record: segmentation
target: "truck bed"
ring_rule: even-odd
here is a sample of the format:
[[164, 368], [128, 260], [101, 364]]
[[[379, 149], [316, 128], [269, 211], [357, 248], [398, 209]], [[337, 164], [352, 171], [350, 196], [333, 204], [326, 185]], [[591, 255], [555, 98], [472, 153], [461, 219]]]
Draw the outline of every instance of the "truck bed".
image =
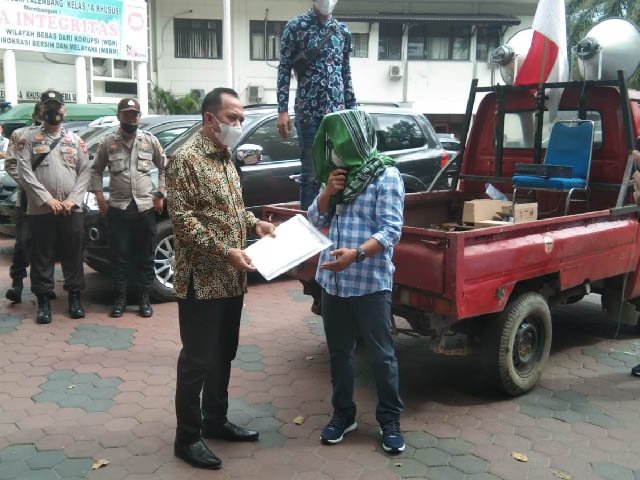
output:
[[[473, 229], [460, 225], [462, 200], [459, 192], [432, 192], [406, 195], [405, 204], [405, 224], [400, 242], [395, 247], [393, 260], [396, 267], [394, 279], [394, 307], [422, 310], [446, 317], [452, 322], [480, 315], [502, 311], [517, 283], [534, 280], [554, 282], [561, 291], [635, 271], [639, 255], [635, 248], [638, 228], [637, 214], [615, 215], [609, 210], [598, 211], [538, 220], [526, 223]], [[278, 223], [299, 212], [293, 204], [267, 207], [265, 216]], [[299, 276], [303, 281], [313, 278], [317, 258], [313, 258], [299, 270]], [[633, 274], [628, 285], [627, 298], [638, 296], [637, 277]]]

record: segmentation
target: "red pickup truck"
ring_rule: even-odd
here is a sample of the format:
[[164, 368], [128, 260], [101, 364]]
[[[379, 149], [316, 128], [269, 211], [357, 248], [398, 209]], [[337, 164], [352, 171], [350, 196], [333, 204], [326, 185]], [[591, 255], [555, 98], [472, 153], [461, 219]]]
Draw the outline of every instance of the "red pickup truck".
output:
[[[550, 124], [549, 113], [528, 88], [505, 86], [479, 88], [473, 83], [467, 111], [467, 124], [471, 123], [471, 113], [477, 92], [484, 92], [468, 135], [456, 189], [406, 195], [402, 238], [395, 248], [393, 260], [396, 267], [393, 295], [394, 314], [407, 320], [413, 331], [446, 344], [454, 335], [465, 341], [462, 353], [479, 353], [487, 372], [505, 393], [516, 396], [527, 392], [537, 384], [549, 354], [552, 335], [552, 324], [549, 306], [575, 302], [592, 292], [599, 293], [610, 317], [619, 321], [623, 311], [635, 315], [634, 305], [640, 305], [638, 209], [628, 188], [632, 167], [630, 155], [634, 139], [640, 132], [640, 93], [626, 90], [623, 79], [617, 82], [607, 81], [571, 82], [552, 85], [564, 87], [557, 119], [593, 119], [595, 131], [589, 182], [590, 202], [573, 202], [568, 215], [564, 210], [564, 193], [540, 191], [530, 194], [530, 201], [538, 203], [538, 220], [526, 223], [513, 223], [485, 228], [471, 228], [462, 224], [463, 205], [466, 200], [485, 198], [485, 184], [490, 183], [509, 196], [516, 163], [540, 163], [544, 155]], [[264, 217], [278, 223], [301, 211], [292, 204], [266, 207]], [[317, 258], [304, 263], [296, 272], [308, 291], [312, 292]]]

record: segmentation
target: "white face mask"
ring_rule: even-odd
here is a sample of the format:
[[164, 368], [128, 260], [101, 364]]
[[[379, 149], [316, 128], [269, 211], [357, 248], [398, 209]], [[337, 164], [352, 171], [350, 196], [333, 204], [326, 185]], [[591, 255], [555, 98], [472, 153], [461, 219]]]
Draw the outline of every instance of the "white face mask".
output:
[[212, 115], [215, 120], [217, 121], [221, 131], [219, 132], [214, 132], [221, 144], [226, 145], [229, 149], [233, 149], [236, 145], [240, 139], [243, 133], [241, 125], [233, 126], [220, 122], [216, 117]]
[[331, 15], [335, 7], [337, 0], [313, 0], [315, 7], [322, 15], [327, 16]]

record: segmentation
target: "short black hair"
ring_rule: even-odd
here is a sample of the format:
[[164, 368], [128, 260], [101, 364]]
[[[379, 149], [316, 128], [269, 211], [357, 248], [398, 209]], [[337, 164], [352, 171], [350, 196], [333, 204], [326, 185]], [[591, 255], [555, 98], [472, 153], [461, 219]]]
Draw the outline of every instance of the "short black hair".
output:
[[239, 98], [238, 93], [234, 89], [223, 87], [218, 87], [207, 93], [203, 100], [201, 107], [201, 113], [204, 119], [204, 114], [212, 109], [214, 114], [218, 112], [222, 104], [222, 100], [221, 98], [223, 94], [227, 94], [232, 96], [237, 99]]

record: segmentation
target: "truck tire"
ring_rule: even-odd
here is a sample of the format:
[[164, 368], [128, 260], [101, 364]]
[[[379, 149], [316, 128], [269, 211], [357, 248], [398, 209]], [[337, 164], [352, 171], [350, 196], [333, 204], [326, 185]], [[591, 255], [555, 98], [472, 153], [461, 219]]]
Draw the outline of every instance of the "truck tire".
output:
[[174, 301], [173, 279], [175, 264], [175, 256], [173, 230], [171, 221], [167, 218], [157, 223], [157, 230], [153, 245], [154, 253], [154, 266], [155, 276], [151, 292], [153, 299], [157, 301]]
[[487, 326], [485, 345], [487, 349], [485, 355], [489, 374], [500, 389], [512, 396], [519, 396], [533, 389], [539, 380], [550, 351], [552, 335], [552, 325], [549, 307], [545, 299], [539, 293], [529, 292], [519, 296], [509, 303], [503, 312], [494, 317]]

